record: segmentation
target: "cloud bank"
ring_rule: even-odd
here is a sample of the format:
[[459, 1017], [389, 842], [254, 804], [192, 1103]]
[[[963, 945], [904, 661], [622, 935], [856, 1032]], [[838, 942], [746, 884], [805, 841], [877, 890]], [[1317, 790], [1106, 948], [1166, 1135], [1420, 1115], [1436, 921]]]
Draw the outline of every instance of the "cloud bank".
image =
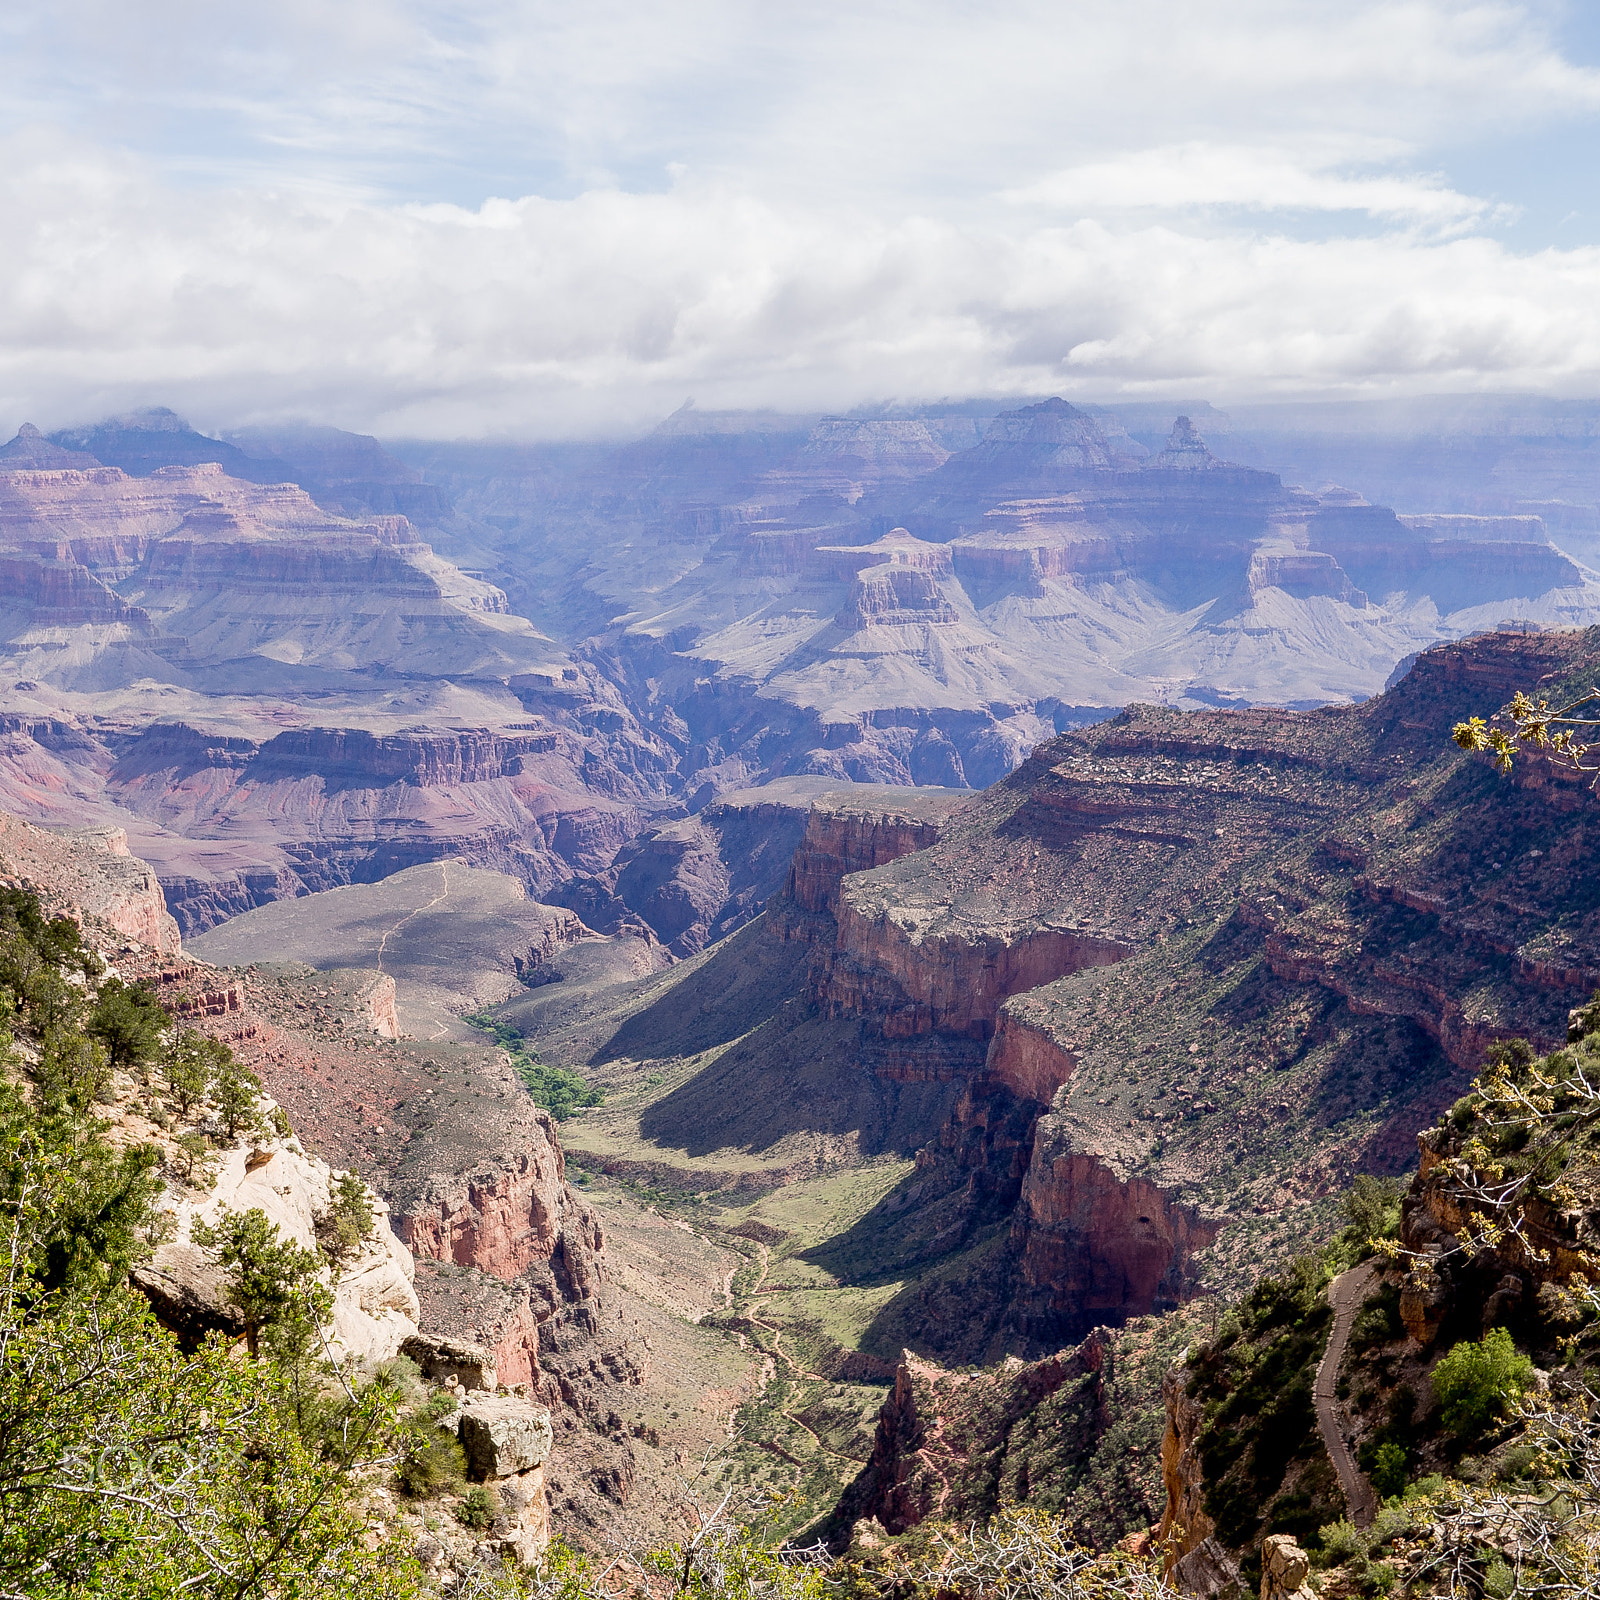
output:
[[387, 433], [538, 435], [631, 430], [681, 403], [837, 410], [871, 398], [967, 394], [1382, 393], [1494, 388], [1590, 391], [1600, 382], [1600, 247], [1511, 239], [1519, 198], [1474, 184], [1473, 140], [1546, 139], [1561, 149], [1600, 112], [1600, 75], [1564, 57], [1545, 13], [1525, 5], [1361, 5], [799, 6], [773, 18], [748, 5], [487, 7], [466, 11], [369, 1], [344, 8], [163, 8], [163, 25], [134, 40], [126, 10], [73, 4], [9, 28], [12, 127], [0, 141], [0, 420], [62, 423], [150, 401], [180, 405], [213, 427], [296, 414]]

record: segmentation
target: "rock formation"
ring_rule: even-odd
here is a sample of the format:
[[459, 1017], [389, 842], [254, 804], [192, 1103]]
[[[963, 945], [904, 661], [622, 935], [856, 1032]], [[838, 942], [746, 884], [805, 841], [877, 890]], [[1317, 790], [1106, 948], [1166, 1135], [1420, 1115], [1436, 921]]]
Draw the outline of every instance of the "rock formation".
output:
[[1029, 1363], [1011, 1359], [984, 1373], [949, 1371], [905, 1351], [878, 1418], [870, 1460], [829, 1516], [824, 1534], [839, 1542], [861, 1519], [871, 1519], [893, 1537], [929, 1519], [959, 1523], [986, 1518], [1003, 1508], [1024, 1506], [1067, 1516], [1075, 1537], [1092, 1546], [1110, 1545], [1126, 1526], [1149, 1527], [1162, 1503], [1162, 1408], [1136, 1400], [1149, 1368], [1164, 1362], [1172, 1332], [1153, 1319], [1119, 1331], [1097, 1329], [1080, 1345]]
[[1267, 1536], [1262, 1548], [1262, 1574], [1260, 1600], [1312, 1600], [1317, 1592], [1307, 1581], [1310, 1571], [1310, 1560], [1292, 1536], [1280, 1534]]
[[[260, 1210], [285, 1238], [311, 1251], [316, 1248], [316, 1222], [331, 1208], [338, 1173], [302, 1149], [297, 1140], [257, 1139], [224, 1151], [210, 1187], [195, 1195], [169, 1194], [165, 1208], [173, 1220], [171, 1237], [157, 1247], [151, 1260], [134, 1270], [133, 1280], [166, 1324], [193, 1339], [216, 1327], [242, 1332], [242, 1320], [228, 1301], [224, 1275], [210, 1254], [190, 1241], [190, 1225], [196, 1218], [215, 1226], [225, 1211]], [[392, 1358], [416, 1332], [419, 1313], [411, 1254], [389, 1229], [387, 1205], [369, 1193], [376, 1226], [352, 1259], [333, 1274], [334, 1304], [327, 1336], [333, 1353], [375, 1363]]]
[[494, 1486], [501, 1508], [492, 1528], [501, 1553], [525, 1565], [532, 1565], [549, 1544], [550, 1532], [543, 1468], [553, 1444], [550, 1411], [518, 1396], [480, 1396], [468, 1393], [459, 1411], [458, 1434], [467, 1458], [469, 1477]]
[[[0, 732], [0, 797], [12, 811], [54, 824], [121, 826], [168, 887], [170, 907], [190, 932], [255, 904], [451, 855], [509, 869], [537, 890], [604, 866], [665, 793], [673, 756], [624, 709], [616, 690], [509, 611], [503, 591], [440, 560], [399, 515], [355, 521], [329, 514], [293, 484], [242, 482], [203, 460], [131, 477], [116, 467], [24, 467], [20, 451], [0, 466], [0, 559], [8, 575], [0, 618], [0, 675], [17, 679]], [[377, 675], [402, 667], [409, 687], [386, 686]], [[156, 442], [185, 435], [155, 428]]]
[[[770, 1004], [758, 1054], [731, 1053], [641, 1117], [641, 1133], [672, 1145], [756, 1139], [753, 1120], [730, 1118], [741, 1068], [799, 1084], [828, 1027], [861, 1068], [887, 1084], [954, 1088], [947, 1122], [919, 1148], [915, 1173], [860, 1223], [881, 1269], [939, 1268], [887, 1306], [866, 1339], [967, 1360], [1049, 1352], [1103, 1324], [1181, 1304], [1207, 1281], [1235, 1282], [1258, 1258], [1240, 1218], [1289, 1247], [1356, 1171], [1403, 1169], [1417, 1127], [1453, 1098], [1491, 1040], [1509, 1030], [1559, 1038], [1568, 1006], [1600, 982], [1600, 952], [1573, 914], [1592, 817], [1540, 762], [1521, 764], [1512, 783], [1496, 779], [1448, 743], [1452, 722], [1542, 679], [1581, 678], [1595, 646], [1587, 635], [1493, 635], [1429, 652], [1381, 699], [1339, 711], [1170, 712], [1147, 706], [1040, 747], [1015, 775], [977, 798], [856, 790], [816, 799], [784, 893], [769, 906], [764, 932], [804, 951], [803, 1006]], [[718, 971], [734, 974], [760, 943], [685, 989], [682, 1004], [705, 1016]], [[1504, 873], [1503, 840], [1521, 841], [1514, 874]], [[795, 1098], [789, 1122], [820, 1114]]]
[[37, 827], [0, 812], [0, 857], [12, 872], [38, 884], [61, 903], [99, 919], [134, 943], [146, 945], [161, 953], [177, 953], [180, 944], [178, 927], [166, 909], [161, 889], [150, 867], [130, 854], [126, 832], [119, 828], [92, 828], [60, 833]]
[[[680, 413], [650, 439], [620, 452], [580, 451], [520, 500], [510, 457], [430, 455], [437, 483], [363, 437], [301, 427], [208, 440], [171, 412], [139, 413], [44, 440], [30, 428], [0, 458], [0, 675], [12, 720], [0, 733], [0, 804], [51, 825], [121, 825], [161, 879], [180, 926], [193, 933], [255, 905], [451, 856], [518, 875], [530, 892], [613, 926], [639, 918], [674, 955], [691, 954], [754, 912], [756, 883], [721, 882], [733, 860], [706, 803], [781, 776], [980, 788], [1004, 777], [1037, 744], [1138, 698], [1188, 705], [1347, 700], [1372, 693], [1400, 661], [1439, 637], [1517, 614], [1552, 623], [1600, 616], [1589, 578], [1528, 519], [1466, 524], [1287, 489], [1273, 474], [1220, 461], [1185, 418], [1152, 451], [1103, 414], [1053, 400], [983, 420], [964, 414], [825, 420]], [[454, 566], [416, 538], [411, 514], [460, 557]], [[660, 550], [675, 576], [663, 585], [643, 550]], [[408, 686], [389, 692], [381, 675], [398, 667]]]

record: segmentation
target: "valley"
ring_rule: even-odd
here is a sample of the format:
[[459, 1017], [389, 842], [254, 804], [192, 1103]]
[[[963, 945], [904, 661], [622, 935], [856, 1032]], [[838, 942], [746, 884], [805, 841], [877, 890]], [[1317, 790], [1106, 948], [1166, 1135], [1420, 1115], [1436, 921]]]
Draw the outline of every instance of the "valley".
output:
[[1528, 513], [1404, 513], [1220, 460], [1186, 419], [1144, 442], [1110, 414], [1052, 400], [988, 416], [868, 420], [677, 417], [628, 451], [571, 450], [546, 462], [538, 507], [489, 514], [516, 475], [472, 481], [341, 442], [241, 437], [219, 465], [180, 420], [14, 440], [0, 466], [0, 560], [10, 561], [0, 739], [0, 859], [124, 932], [119, 965], [254, 1071], [314, 1158], [361, 1174], [413, 1260], [418, 1348], [470, 1346], [555, 1415], [547, 1503], [567, 1537], [592, 1544], [691, 1526], [697, 1494], [761, 1493], [763, 1537], [850, 1544], [854, 1531], [1026, 1504], [1059, 1514], [1097, 1549], [1145, 1534], [1162, 1514], [1166, 1372], [1263, 1273], [1334, 1237], [1352, 1181], [1412, 1171], [1418, 1133], [1461, 1097], [1491, 1045], [1515, 1032], [1550, 1050], [1600, 980], [1590, 796], [1549, 762], [1521, 761], [1508, 781], [1449, 743], [1453, 724], [1527, 690], [1591, 683], [1600, 655], [1600, 580]]
[[[1054, 1361], [1049, 1390], [1089, 1381], [1064, 1353], [1109, 1341], [1129, 1362], [1184, 1307], [1234, 1297], [1263, 1270], [1335, 1230], [1339, 1199], [1357, 1173], [1402, 1174], [1413, 1165], [1416, 1132], [1461, 1094], [1488, 1044], [1512, 1030], [1546, 1043], [1564, 1036], [1566, 1013], [1600, 982], [1588, 838], [1593, 812], [1572, 783], [1537, 763], [1503, 781], [1448, 743], [1453, 721], [1524, 683], [1570, 681], [1594, 669], [1592, 634], [1498, 634], [1428, 652], [1390, 692], [1364, 706], [1317, 712], [1186, 712], [1141, 707], [1049, 744], [990, 792], [852, 787], [813, 798], [786, 878], [756, 918], [694, 956], [638, 964], [648, 942], [627, 931], [560, 944], [519, 983], [504, 966], [491, 1015], [533, 1055], [604, 1090], [606, 1102], [559, 1125], [568, 1170], [618, 1241], [672, 1235], [704, 1255], [696, 1292], [638, 1276], [658, 1247], [628, 1245], [616, 1274], [663, 1315], [733, 1344], [755, 1373], [724, 1471], [793, 1492], [783, 1532], [823, 1519], [882, 1442], [872, 1422], [890, 1380], [921, 1395], [904, 1350], [937, 1372]], [[1083, 1435], [1057, 1490], [1097, 1539], [1135, 1530], [1156, 1490], [1127, 1478], [1107, 1506], [1104, 1476], [1134, 1447], [1154, 1458], [1162, 1410], [1153, 1385], [1131, 1386], [1112, 1429]], [[269, 907], [234, 924], [236, 941], [292, 909]]]

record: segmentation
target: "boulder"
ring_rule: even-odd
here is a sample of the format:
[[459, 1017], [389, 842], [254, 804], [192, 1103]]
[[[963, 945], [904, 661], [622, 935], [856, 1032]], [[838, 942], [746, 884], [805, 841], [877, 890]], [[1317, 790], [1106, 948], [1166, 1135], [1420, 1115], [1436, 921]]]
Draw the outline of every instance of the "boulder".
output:
[[[191, 1243], [190, 1228], [197, 1217], [214, 1226], [225, 1211], [260, 1210], [286, 1240], [316, 1250], [316, 1221], [330, 1206], [338, 1177], [325, 1161], [308, 1154], [293, 1139], [239, 1144], [217, 1153], [211, 1188], [179, 1194], [170, 1191], [165, 1205], [172, 1218], [171, 1234], [135, 1272], [132, 1281], [150, 1300], [159, 1317], [183, 1337], [196, 1339], [215, 1329], [237, 1336], [243, 1323], [228, 1297], [227, 1276], [210, 1253]], [[374, 1214], [374, 1231], [328, 1280], [334, 1299], [327, 1339], [334, 1354], [377, 1363], [393, 1357], [417, 1330], [418, 1304], [413, 1284], [414, 1265], [409, 1251], [388, 1226], [388, 1207], [369, 1189], [366, 1194]]]
[[494, 1392], [498, 1385], [494, 1354], [481, 1344], [444, 1335], [414, 1334], [403, 1341], [400, 1353], [417, 1364], [425, 1378], [434, 1381], [454, 1381], [466, 1390]]
[[475, 1480], [505, 1479], [543, 1465], [554, 1441], [549, 1409], [516, 1396], [490, 1396], [463, 1406], [458, 1426], [459, 1437], [468, 1460], [469, 1473]]
[[1291, 1535], [1275, 1534], [1264, 1539], [1262, 1550], [1262, 1579], [1260, 1593], [1261, 1600], [1315, 1600], [1315, 1592], [1307, 1582], [1310, 1569], [1310, 1559]]

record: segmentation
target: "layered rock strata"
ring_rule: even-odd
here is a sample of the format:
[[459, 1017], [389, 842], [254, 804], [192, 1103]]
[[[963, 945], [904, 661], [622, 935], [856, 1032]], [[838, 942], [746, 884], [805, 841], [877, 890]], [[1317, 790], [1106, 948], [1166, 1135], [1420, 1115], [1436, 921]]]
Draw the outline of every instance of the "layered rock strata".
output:
[[[1453, 750], [1451, 724], [1501, 704], [1514, 689], [1584, 683], [1596, 657], [1588, 635], [1493, 635], [1427, 652], [1382, 699], [1345, 711], [1169, 713], [1145, 706], [1041, 748], [1014, 776], [954, 812], [927, 847], [840, 879], [831, 919], [825, 886], [803, 916], [793, 891], [776, 913], [811, 943], [814, 1003], [862, 1024], [863, 1058], [907, 1079], [948, 1073], [966, 1084], [944, 1132], [919, 1155], [917, 1175], [880, 1212], [897, 1261], [971, 1257], [967, 1322], [951, 1317], [947, 1290], [927, 1285], [913, 1296], [941, 1348], [968, 1358], [1021, 1338], [1034, 1350], [1103, 1322], [1183, 1302], [1207, 1276], [1251, 1271], [1252, 1252], [1235, 1255], [1227, 1222], [1243, 1213], [1276, 1220], [1288, 1248], [1303, 1217], [1360, 1170], [1397, 1171], [1408, 1163], [1415, 1128], [1456, 1097], [1490, 1041], [1514, 1030], [1547, 1045], [1564, 1035], [1566, 1010], [1600, 981], [1600, 939], [1580, 886], [1596, 814], [1577, 784], [1535, 758], [1505, 782]], [[1007, 1243], [1003, 1269], [986, 1243], [1003, 1214]]]
[[[331, 1210], [340, 1173], [304, 1151], [295, 1140], [257, 1140], [224, 1151], [208, 1190], [192, 1197], [169, 1193], [164, 1208], [172, 1218], [171, 1238], [158, 1245], [150, 1261], [136, 1268], [132, 1278], [166, 1324], [193, 1339], [218, 1326], [242, 1332], [242, 1320], [227, 1299], [225, 1274], [212, 1255], [190, 1241], [190, 1227], [196, 1218], [215, 1227], [225, 1211], [260, 1210], [283, 1238], [315, 1252], [318, 1221]], [[373, 1232], [332, 1276], [333, 1308], [327, 1337], [334, 1352], [374, 1363], [393, 1358], [416, 1332], [419, 1313], [411, 1254], [390, 1229], [388, 1207], [370, 1190], [367, 1197], [375, 1219]]]
[[493, 1485], [500, 1505], [492, 1530], [501, 1553], [526, 1566], [534, 1563], [549, 1544], [550, 1534], [544, 1470], [553, 1442], [550, 1411], [517, 1395], [480, 1397], [469, 1393], [458, 1414], [458, 1436], [467, 1458], [469, 1478]]
[[51, 896], [105, 923], [129, 940], [163, 953], [176, 953], [180, 947], [179, 930], [174, 920], [167, 912], [159, 883], [147, 864], [130, 856], [126, 832], [118, 828], [94, 828], [63, 832], [44, 829], [0, 812], [0, 861], [10, 873], [45, 887]]
[[[0, 564], [9, 575], [0, 612], [0, 674], [13, 679], [17, 703], [0, 728], [0, 800], [12, 811], [56, 824], [121, 826], [161, 879], [176, 918], [190, 932], [264, 901], [353, 881], [370, 881], [415, 863], [451, 856], [513, 871], [536, 892], [603, 868], [668, 794], [676, 753], [635, 719], [615, 688], [510, 611], [503, 591], [439, 558], [400, 515], [354, 520], [330, 514], [294, 485], [240, 481], [211, 462], [166, 466], [136, 478], [114, 467], [42, 468], [24, 451], [0, 462]], [[181, 430], [153, 430], [160, 440], [209, 443]]]

